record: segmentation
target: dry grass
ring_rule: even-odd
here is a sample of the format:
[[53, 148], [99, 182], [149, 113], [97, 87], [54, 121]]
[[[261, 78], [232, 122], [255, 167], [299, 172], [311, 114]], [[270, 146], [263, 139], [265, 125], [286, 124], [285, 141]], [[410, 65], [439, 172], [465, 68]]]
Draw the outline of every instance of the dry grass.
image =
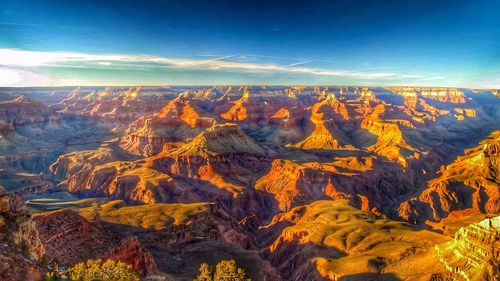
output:
[[[390, 272], [402, 278], [421, 276], [431, 272], [436, 272], [437, 260], [433, 250], [434, 245], [448, 240], [447, 236], [424, 230], [417, 231], [407, 224], [400, 222], [378, 219], [371, 214], [351, 207], [344, 199], [334, 201], [317, 201], [305, 207], [306, 211], [296, 222], [296, 224], [285, 229], [282, 234], [285, 241], [294, 241], [298, 239], [300, 244], [313, 244], [316, 249], [323, 249], [319, 252], [316, 252], [312, 258], [315, 262], [318, 270], [322, 275], [331, 278], [348, 275], [370, 272]], [[338, 256], [338, 250], [342, 251], [347, 256]], [[416, 266], [420, 269], [417, 272], [409, 269]], [[280, 247], [275, 243], [271, 247]]]
[[98, 213], [101, 221], [117, 224], [127, 225], [137, 227], [158, 229], [163, 227], [168, 224], [181, 224], [187, 220], [192, 216], [209, 211], [209, 203], [179, 204], [152, 204], [136, 206], [125, 206], [124, 202], [120, 200], [115, 200], [104, 204], [81, 209], [79, 211], [82, 216], [88, 219], [93, 220]]

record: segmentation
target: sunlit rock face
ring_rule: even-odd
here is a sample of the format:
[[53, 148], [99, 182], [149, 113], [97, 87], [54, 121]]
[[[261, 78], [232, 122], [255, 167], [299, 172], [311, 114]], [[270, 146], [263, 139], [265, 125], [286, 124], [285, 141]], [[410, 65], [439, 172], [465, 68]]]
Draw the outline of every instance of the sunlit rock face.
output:
[[7, 193], [0, 185], [0, 279], [8, 281], [23, 280], [41, 280], [44, 272], [48, 270], [37, 264], [45, 254], [45, 250], [40, 241], [38, 232], [33, 221], [22, 200], [19, 196]]
[[477, 223], [461, 228], [455, 235], [454, 239], [444, 244], [436, 245], [436, 251], [439, 256], [439, 260], [452, 274], [454, 280], [468, 280], [472, 281], [487, 280], [499, 280], [500, 272], [500, 217], [489, 218]]
[[[494, 113], [500, 108], [491, 99], [497, 99], [494, 95], [468, 92], [452, 89], [400, 88], [318, 87], [203, 87], [180, 90], [155, 113], [141, 115], [118, 140], [104, 144], [96, 149], [71, 152], [60, 157], [50, 168], [60, 187], [84, 196], [103, 196], [125, 200], [129, 203], [188, 202], [220, 200], [241, 219], [254, 212], [269, 215], [320, 199], [347, 198], [360, 208], [388, 217], [401, 217], [410, 222], [418, 207], [398, 206], [407, 201], [430, 180], [438, 177], [439, 167], [466, 147], [476, 143], [478, 131], [484, 134], [496, 126]], [[144, 89], [121, 90], [105, 89], [84, 96], [86, 101], [135, 100]], [[453, 115], [464, 115], [464, 120], [458, 121]], [[493, 209], [480, 208], [481, 212], [493, 212]], [[468, 207], [464, 205], [454, 208], [460, 210]], [[423, 220], [435, 217], [430, 215]]]
[[[382, 161], [374, 157], [336, 157], [330, 162], [323, 163], [315, 162], [298, 163], [282, 159], [274, 160], [270, 171], [256, 182], [255, 186], [256, 190], [263, 190], [273, 195], [279, 203], [279, 208], [283, 211], [288, 211], [293, 207], [311, 202], [315, 200], [330, 198], [335, 199], [349, 199], [361, 209], [374, 212], [379, 214], [392, 202], [397, 202], [398, 195], [402, 195], [412, 189], [414, 180], [413, 175], [396, 165]], [[386, 202], [385, 205], [378, 202]]]
[[195, 101], [185, 98], [186, 94], [181, 94], [179, 97], [171, 101], [156, 114], [150, 116], [148, 115], [142, 117], [130, 125], [123, 140], [122, 147], [129, 152], [140, 155], [151, 156], [162, 151], [164, 144], [189, 138], [192, 138], [204, 129], [210, 126], [215, 122], [213, 118], [200, 116], [204, 111], [197, 106]]
[[377, 137], [376, 142], [372, 145], [368, 147], [368, 150], [373, 151], [406, 167], [408, 166], [407, 159], [418, 157], [418, 153], [415, 154], [415, 149], [408, 144], [400, 127], [414, 128], [414, 127], [411, 121], [403, 119], [392, 119], [384, 118], [385, 113], [390, 116], [394, 114], [386, 113], [386, 106], [380, 104], [375, 107], [370, 115], [362, 121], [361, 128], [366, 130]]
[[[236, 259], [259, 280], [444, 280], [453, 274], [439, 260], [433, 245], [448, 242], [450, 231], [498, 213], [498, 139], [500, 104], [495, 92], [464, 89], [406, 87], [377, 88], [369, 87], [340, 87], [223, 86], [219, 87], [100, 88], [58, 89], [58, 94], [50, 95], [47, 115], [34, 109], [25, 112], [45, 118], [9, 118], [4, 114], [0, 122], [0, 180], [19, 194], [28, 195], [34, 212], [70, 206], [86, 219], [69, 210], [39, 215], [44, 245], [52, 256], [70, 263], [90, 257], [111, 257], [128, 262], [145, 274], [152, 272], [151, 263], [162, 273], [172, 274], [182, 280], [192, 280], [200, 263], [223, 256]], [[47, 193], [39, 186], [54, 181], [60, 194], [52, 186]], [[429, 227], [444, 231], [447, 235], [421, 230]], [[77, 201], [48, 204], [60, 198]], [[89, 237], [104, 242], [91, 245]], [[37, 104], [19, 99], [18, 104]], [[37, 168], [25, 173], [29, 164]], [[27, 90], [26, 94], [31, 101], [33, 94]], [[464, 263], [457, 271], [467, 269]]]
[[[123, 199], [130, 203], [187, 203], [207, 200], [211, 201], [220, 200], [233, 211], [237, 219], [256, 214], [264, 215], [270, 213], [274, 210], [268, 207], [270, 199], [249, 188], [256, 173], [262, 170], [270, 160], [268, 154], [274, 153], [252, 140], [236, 123], [211, 126], [190, 141], [176, 148], [168, 149], [154, 156], [141, 160], [130, 162], [121, 161], [107, 162], [103, 160], [116, 156], [110, 148], [103, 147], [99, 150], [78, 154], [70, 154], [60, 157], [59, 161], [50, 167], [55, 174], [69, 177], [61, 185], [71, 192], [87, 196], [103, 196], [115, 199]], [[83, 167], [79, 159], [88, 159]]]
[[332, 93], [329, 93], [326, 99], [313, 105], [311, 109], [311, 115], [310, 119], [315, 127], [314, 131], [305, 139], [293, 145], [293, 147], [302, 148], [302, 149], [331, 150], [351, 148], [348, 137], [338, 128], [336, 124], [350, 119], [346, 105], [338, 100]]
[[59, 112], [64, 114], [85, 116], [99, 118], [106, 122], [114, 122], [126, 124], [144, 115], [151, 114], [159, 110], [168, 99], [162, 95], [158, 95], [149, 91], [145, 94], [140, 87], [136, 87], [123, 90], [112, 88], [106, 88], [100, 91], [93, 91], [88, 94], [81, 93], [79, 87], [69, 94], [67, 98], [63, 100], [54, 107], [63, 107]]
[[270, 223], [259, 230], [260, 237], [266, 247], [263, 254], [282, 274], [286, 280], [362, 280], [397, 280], [401, 279], [428, 280], [446, 277], [447, 273], [444, 267], [440, 265], [434, 252], [433, 245], [447, 240], [446, 236], [428, 231], [416, 231], [406, 224], [379, 219], [370, 212], [363, 212], [347, 204], [346, 200], [320, 201], [294, 208], [287, 212], [276, 215]]
[[437, 219], [447, 217], [450, 213], [465, 210], [469, 213], [488, 213], [495, 214], [500, 213], [500, 192], [499, 188], [500, 184], [500, 131], [495, 131], [477, 146], [466, 150], [463, 156], [459, 156], [455, 161], [446, 167], [442, 167], [440, 176], [428, 182], [428, 187], [416, 198], [411, 199], [402, 203], [399, 210], [400, 215], [403, 219], [415, 222], [422, 221], [429, 219]]

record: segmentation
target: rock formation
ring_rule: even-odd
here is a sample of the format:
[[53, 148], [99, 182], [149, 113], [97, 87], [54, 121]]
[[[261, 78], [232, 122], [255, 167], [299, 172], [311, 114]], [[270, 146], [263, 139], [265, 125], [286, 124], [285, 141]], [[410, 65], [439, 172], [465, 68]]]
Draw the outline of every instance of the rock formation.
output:
[[39, 237], [35, 224], [20, 197], [16, 195], [8, 193], [0, 186], [0, 276], [1, 280], [11, 281], [22, 280], [41, 280], [43, 273], [48, 270], [36, 263], [41, 260], [45, 253], [44, 248], [41, 243]]
[[428, 187], [418, 196], [402, 203], [399, 209], [399, 214], [403, 219], [414, 222], [421, 222], [427, 219], [435, 220], [447, 217], [451, 212], [468, 210], [474, 213], [485, 213], [496, 214], [500, 213], [500, 192], [499, 188], [500, 184], [500, 131], [495, 131], [477, 146], [473, 148], [465, 150], [465, 155], [457, 157], [455, 161], [446, 167], [442, 167], [440, 176], [428, 182]]
[[[0, 178], [9, 190], [29, 196], [39, 206], [34, 211], [53, 210], [68, 206], [80, 213], [85, 219], [68, 210], [39, 215], [47, 251], [69, 263], [89, 257], [112, 257], [129, 262], [145, 273], [151, 256], [161, 273], [191, 280], [199, 263], [222, 257], [237, 259], [254, 278], [271, 280], [368, 279], [446, 279], [451, 273], [438, 263], [433, 244], [445, 242], [449, 237], [416, 229], [435, 227], [449, 235], [456, 225], [499, 213], [498, 139], [500, 104], [492, 91], [448, 88], [414, 87], [284, 86], [217, 86], [213, 87], [93, 87], [23, 90], [28, 98], [0, 102]], [[91, 245], [86, 256], [82, 251], [90, 242], [88, 236], [106, 243]], [[39, 103], [40, 91], [51, 92], [44, 101], [49, 107]], [[413, 227], [389, 219], [401, 219], [420, 226]], [[55, 181], [61, 194], [45, 183]], [[48, 224], [68, 232], [67, 237], [59, 230], [52, 230]], [[448, 227], [454, 217], [462, 220]], [[74, 251], [57, 251], [67, 246]], [[50, 203], [56, 197], [58, 204]]]
[[64, 209], [59, 211], [38, 215], [35, 220], [37, 228], [40, 234], [40, 239], [43, 246], [49, 259], [55, 260], [62, 265], [70, 266], [76, 263], [96, 258], [118, 260], [132, 265], [134, 269], [144, 275], [150, 274], [156, 272], [156, 266], [151, 256], [147, 251], [143, 249], [136, 237], [130, 237], [122, 238], [112, 234], [102, 229], [97, 225], [91, 223], [77, 213], [68, 209]]
[[496, 217], [486, 219], [478, 223], [463, 227], [456, 233], [454, 239], [444, 244], [436, 245], [436, 250], [439, 256], [439, 260], [452, 274], [454, 280], [465, 280], [469, 281], [490, 280], [490, 281], [499, 280], [500, 276], [500, 217]]
[[[350, 199], [362, 209], [378, 213], [391, 204], [397, 202], [398, 195], [404, 194], [412, 189], [414, 178], [406, 171], [396, 165], [379, 160], [373, 157], [337, 157], [328, 163], [320, 163], [316, 162], [298, 163], [281, 159], [273, 161], [270, 172], [258, 180], [255, 185], [256, 189], [261, 189], [273, 195], [279, 203], [280, 210], [287, 211], [293, 207], [320, 199], [330, 198], [335, 199]], [[386, 202], [380, 205], [379, 202]]]
[[162, 151], [163, 146], [167, 143], [194, 137], [205, 128], [211, 126], [214, 122], [213, 118], [200, 116], [201, 110], [189, 99], [185, 98], [183, 93], [179, 97], [171, 101], [156, 114], [143, 116], [129, 126], [126, 135], [123, 139], [122, 147], [129, 152], [141, 155], [151, 156]]
[[153, 94], [144, 94], [140, 87], [131, 88], [124, 91], [118, 91], [108, 87], [101, 91], [94, 91], [84, 96], [81, 95], [79, 89], [77, 89], [69, 94], [68, 98], [62, 100], [58, 106], [63, 108], [59, 112], [64, 114], [86, 116], [100, 119], [107, 122], [116, 122], [127, 125], [130, 122], [144, 115], [152, 114], [160, 109], [168, 100], [161, 96]]
[[278, 269], [286, 280], [342, 280], [349, 277], [355, 280], [372, 277], [368, 280], [383, 280], [386, 275], [402, 279], [419, 279], [427, 280], [433, 277], [446, 277], [446, 271], [443, 266], [439, 265], [437, 256], [433, 250], [434, 244], [446, 241], [447, 237], [428, 231], [416, 231], [407, 225], [399, 222], [392, 222], [379, 219], [371, 213], [360, 211], [348, 205], [345, 199], [335, 201], [317, 201], [308, 205], [298, 207], [274, 217], [270, 224], [260, 229], [261, 240], [267, 246], [263, 255], [270, 260], [272, 265]]
[[40, 123], [48, 120], [49, 116], [51, 112], [47, 106], [40, 102], [34, 101], [30, 99], [25, 96], [20, 96], [14, 99], [6, 101], [0, 101], [0, 119], [15, 126], [19, 125], [36, 123]]

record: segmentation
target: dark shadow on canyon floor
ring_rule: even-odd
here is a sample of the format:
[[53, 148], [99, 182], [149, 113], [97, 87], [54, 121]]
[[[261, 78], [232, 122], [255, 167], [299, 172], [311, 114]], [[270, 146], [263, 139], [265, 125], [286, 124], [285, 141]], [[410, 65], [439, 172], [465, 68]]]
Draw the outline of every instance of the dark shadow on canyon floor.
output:
[[360, 274], [356, 274], [344, 276], [338, 279], [340, 281], [399, 281], [402, 280], [395, 275], [391, 273], [380, 273], [382, 274], [374, 273], [358, 273]]

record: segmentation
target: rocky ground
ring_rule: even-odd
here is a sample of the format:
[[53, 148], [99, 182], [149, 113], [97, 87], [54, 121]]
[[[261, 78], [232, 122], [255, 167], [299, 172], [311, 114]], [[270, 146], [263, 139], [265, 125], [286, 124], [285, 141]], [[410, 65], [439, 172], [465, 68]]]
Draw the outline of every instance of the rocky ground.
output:
[[[10, 89], [0, 90], [0, 184], [15, 196], [23, 196], [30, 210], [37, 213], [35, 221], [24, 208], [27, 224], [37, 228], [27, 231], [43, 250], [44, 262], [57, 261], [66, 266], [91, 258], [111, 258], [131, 263], [143, 276], [154, 275], [174, 280], [192, 280], [201, 262], [214, 264], [224, 258], [235, 259], [253, 280], [485, 280], [498, 276], [498, 254], [494, 251], [498, 235], [496, 219], [474, 224], [500, 214], [499, 178], [500, 100], [493, 92], [466, 89], [397, 87], [383, 88], [337, 87], [241, 87], [109, 88], [63, 88], [27, 90], [21, 95]], [[47, 268], [31, 253], [16, 274], [43, 274]], [[0, 255], [6, 263], [24, 259], [23, 252]], [[3, 212], [6, 219], [21, 209], [6, 208]], [[481, 254], [471, 256], [449, 254], [467, 250]], [[8, 242], [4, 247], [25, 248], [22, 244]]]

